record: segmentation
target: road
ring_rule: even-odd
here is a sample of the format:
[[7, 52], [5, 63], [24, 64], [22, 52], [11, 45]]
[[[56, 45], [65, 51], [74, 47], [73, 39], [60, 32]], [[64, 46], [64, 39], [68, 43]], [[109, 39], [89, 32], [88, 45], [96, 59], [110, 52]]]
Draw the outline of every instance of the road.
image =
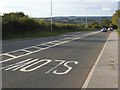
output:
[[82, 88], [83, 85], [90, 71], [101, 51], [110, 33], [110, 32], [104, 33], [106, 32], [78, 32], [74, 33], [69, 33], [67, 34], [54, 37], [38, 38], [18, 40], [15, 42], [14, 40], [6, 41], [3, 42], [3, 54], [0, 55], [3, 57], [3, 61], [0, 62], [1, 64], [2, 62], [2, 69], [1, 67], [2, 73], [2, 78], [3, 88]]

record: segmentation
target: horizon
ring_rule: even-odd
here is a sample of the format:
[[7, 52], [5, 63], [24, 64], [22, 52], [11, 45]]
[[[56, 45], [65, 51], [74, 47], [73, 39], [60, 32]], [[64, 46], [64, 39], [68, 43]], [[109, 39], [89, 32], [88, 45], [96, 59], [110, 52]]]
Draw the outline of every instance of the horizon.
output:
[[[85, 16], [53, 16], [52, 18], [57, 17], [87, 17]], [[86, 16], [89, 17], [113, 17], [111, 16]], [[51, 18], [50, 16], [48, 17], [31, 17], [34, 18]]]

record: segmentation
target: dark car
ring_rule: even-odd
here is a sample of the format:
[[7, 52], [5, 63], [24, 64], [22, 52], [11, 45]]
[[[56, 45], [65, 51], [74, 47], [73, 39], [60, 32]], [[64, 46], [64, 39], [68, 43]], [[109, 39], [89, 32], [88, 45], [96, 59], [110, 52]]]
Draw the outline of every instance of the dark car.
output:
[[100, 30], [103, 32], [107, 32], [107, 28], [105, 27], [104, 27]]

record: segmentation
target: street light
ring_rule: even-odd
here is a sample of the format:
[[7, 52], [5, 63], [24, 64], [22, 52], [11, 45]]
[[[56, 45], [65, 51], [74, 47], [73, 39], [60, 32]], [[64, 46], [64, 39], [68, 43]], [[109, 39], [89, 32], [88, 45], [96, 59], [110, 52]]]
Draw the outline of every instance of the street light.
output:
[[87, 27], [87, 7], [86, 9], [86, 29]]
[[120, 0], [118, 3], [118, 10], [120, 10]]
[[100, 27], [102, 24], [102, 20], [100, 15]]
[[51, 32], [52, 30], [52, 0], [51, 1]]

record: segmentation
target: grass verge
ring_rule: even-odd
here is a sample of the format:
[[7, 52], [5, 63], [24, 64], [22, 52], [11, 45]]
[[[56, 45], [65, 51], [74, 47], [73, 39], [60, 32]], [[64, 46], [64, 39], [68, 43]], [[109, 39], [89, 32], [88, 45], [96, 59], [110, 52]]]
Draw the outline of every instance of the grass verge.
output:
[[118, 31], [118, 34], [120, 38], [120, 31]]
[[[42, 32], [44, 31], [41, 32], [31, 33], [17, 34], [10, 34], [10, 33], [2, 36], [2, 39], [5, 40], [11, 39], [22, 38], [36, 37], [48, 37], [55, 36], [66, 33], [71, 32], [78, 32], [78, 31], [78, 30], [77, 30], [73, 31], [74, 30], [71, 31], [67, 30], [63, 30], [61, 31], [46, 31]], [[80, 30], [79, 31], [96, 31], [98, 29], [83, 29], [85, 30]]]
[[117, 32], [120, 38], [120, 30], [118, 28]]
[[61, 33], [55, 32], [36, 32], [38, 33], [33, 33], [19, 34], [8, 34], [4, 36], [3, 35], [3, 40], [11, 39], [22, 38], [35, 37], [45, 37], [56, 36], [60, 34]]

